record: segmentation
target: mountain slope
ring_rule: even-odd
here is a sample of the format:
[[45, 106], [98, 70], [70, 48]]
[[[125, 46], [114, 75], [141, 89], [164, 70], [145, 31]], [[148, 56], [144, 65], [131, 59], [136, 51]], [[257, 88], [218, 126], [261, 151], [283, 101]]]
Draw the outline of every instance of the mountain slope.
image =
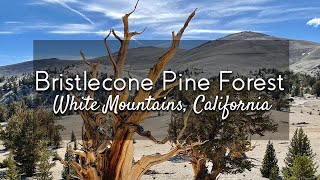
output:
[[[256, 63], [256, 59], [267, 59], [273, 57], [264, 57], [260, 54], [267, 54], [271, 51], [274, 53], [279, 53], [285, 50], [281, 46], [281, 44], [275, 48], [272, 40], [287, 40], [289, 43], [289, 57], [290, 69], [296, 72], [315, 74], [320, 71], [320, 44], [314, 42], [281, 38], [268, 35], [261, 33], [245, 31], [240, 33], [232, 34], [219, 39], [219, 41], [209, 41], [197, 47], [187, 50], [180, 49], [167, 67], [179, 70], [183, 70], [190, 67], [194, 68], [203, 69], [206, 71], [217, 71], [216, 67], [228, 69], [233, 67], [234, 68], [241, 65], [244, 71], [248, 71], [246, 64], [251, 66], [253, 62]], [[89, 69], [81, 60], [67, 61], [67, 60], [52, 59], [48, 59], [32, 61], [6, 66], [0, 67], [0, 75], [17, 75], [30, 72], [35, 69], [62, 68], [68, 67], [72, 71], [81, 71]], [[168, 49], [150, 46], [129, 49], [128, 52], [126, 64], [126, 68], [131, 73], [138, 76], [145, 76], [156, 60]], [[89, 60], [94, 61], [100, 60], [103, 64], [101, 68], [107, 71], [112, 71], [108, 57], [104, 56]], [[269, 67], [276, 66], [277, 61], [269, 62], [265, 60], [264, 64], [258, 64], [260, 68], [263, 67], [267, 68]], [[238, 61], [226, 61], [226, 57], [231, 57], [237, 55]], [[251, 44], [250, 42], [256, 40], [261, 44], [257, 45]], [[266, 41], [258, 41], [259, 40], [270, 40], [270, 43]], [[117, 53], [112, 54], [116, 57]]]
[[[246, 64], [255, 63], [258, 57], [246, 59], [248, 54], [253, 53], [261, 53], [270, 54], [269, 50], [275, 53], [281, 52], [281, 47], [280, 41], [278, 47], [271, 47], [277, 44], [277, 40], [282, 40], [284, 44], [287, 40], [289, 44], [289, 57], [290, 71], [312, 74], [317, 74], [320, 70], [320, 44], [318, 43], [302, 40], [286, 39], [268, 35], [261, 33], [247, 31], [228, 35], [215, 41], [210, 41], [188, 51], [179, 58], [178, 62], [183, 63], [187, 63], [191, 66], [197, 66], [202, 68], [211, 67], [210, 71], [214, 70], [213, 67], [221, 67], [228, 68], [228, 66], [233, 67], [239, 65], [243, 66]], [[240, 58], [243, 56], [237, 56], [238, 60], [242, 63], [232, 62], [234, 61], [228, 62], [220, 56], [225, 56], [234, 54], [235, 53], [244, 53], [243, 59]], [[259, 64], [260, 67], [268, 68], [271, 65], [267, 63], [265, 65]], [[256, 41], [255, 43], [261, 45], [250, 45], [250, 43], [245, 41]], [[277, 61], [274, 61], [270, 63], [277, 63]], [[282, 51], [286, 51], [283, 48]], [[279, 51], [276, 49], [280, 48]]]
[[82, 61], [72, 60], [62, 60], [54, 58], [50, 58], [52, 59], [46, 59], [30, 61], [20, 63], [11, 65], [4, 66], [0, 66], [0, 75], [11, 76], [19, 75], [32, 72], [35, 70], [43, 70], [53, 68], [63, 68], [69, 66], [71, 66], [82, 63]]

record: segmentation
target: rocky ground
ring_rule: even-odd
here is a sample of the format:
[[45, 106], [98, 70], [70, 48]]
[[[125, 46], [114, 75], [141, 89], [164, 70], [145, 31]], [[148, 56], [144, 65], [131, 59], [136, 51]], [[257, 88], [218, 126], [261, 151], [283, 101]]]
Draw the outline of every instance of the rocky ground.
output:
[[[290, 110], [290, 139], [297, 127], [302, 127], [309, 137], [313, 149], [316, 154], [315, 160], [320, 166], [320, 140], [319, 142], [320, 134], [320, 100], [312, 97], [308, 97], [304, 98], [295, 98]], [[161, 179], [193, 179], [193, 174], [191, 164], [178, 158], [172, 158], [171, 160], [153, 167], [149, 173], [143, 176], [142, 180]], [[267, 142], [267, 140], [253, 140], [252, 142], [255, 146], [255, 148], [247, 154], [256, 166], [250, 171], [235, 175], [225, 174], [220, 175], [219, 179], [262, 179], [259, 169], [261, 165]], [[63, 148], [56, 150], [61, 157], [64, 157], [65, 149], [69, 140], [71, 131], [74, 130], [78, 136], [81, 132], [82, 122], [80, 116], [76, 115], [72, 116], [64, 117], [57, 122], [65, 126], [66, 130], [62, 134], [64, 140], [63, 143]], [[135, 150], [135, 159], [139, 159], [142, 155], [158, 153], [165, 153], [169, 151], [171, 147], [170, 143], [163, 145], [157, 145], [149, 141], [136, 137]], [[162, 132], [165, 132], [168, 127], [167, 123], [169, 120], [170, 116], [166, 114], [162, 116], [153, 115], [143, 125], [153, 132], [156, 137], [160, 139], [164, 137]], [[281, 169], [284, 165], [284, 160], [287, 150], [289, 144], [289, 140], [273, 140], [274, 146], [277, 154], [278, 164]], [[56, 165], [52, 170], [54, 179], [61, 179], [61, 172], [64, 166], [57, 162]], [[0, 162], [6, 157], [8, 153], [4, 151], [0, 151]], [[318, 169], [318, 174], [320, 174], [320, 169]]]

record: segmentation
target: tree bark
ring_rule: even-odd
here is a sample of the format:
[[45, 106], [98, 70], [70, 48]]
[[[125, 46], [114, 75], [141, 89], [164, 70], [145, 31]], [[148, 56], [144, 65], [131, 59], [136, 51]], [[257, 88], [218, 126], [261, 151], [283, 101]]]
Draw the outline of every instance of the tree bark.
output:
[[123, 128], [125, 129], [118, 130], [116, 135], [112, 143], [109, 159], [105, 159], [107, 160], [106, 165], [104, 170], [105, 178], [105, 179], [110, 180], [117, 180], [132, 179], [128, 176], [130, 175], [130, 171], [132, 167], [133, 157], [133, 152], [134, 150], [132, 137], [134, 133], [127, 128]]
[[[205, 142], [198, 142], [188, 145], [177, 143], [176, 147], [165, 154], [159, 154], [143, 156], [138, 162], [133, 162], [134, 149], [133, 144], [133, 134], [137, 133], [142, 136], [146, 137], [156, 143], [160, 144], [166, 142], [157, 140], [147, 131], [141, 130], [140, 123], [150, 115], [150, 112], [120, 112], [117, 114], [113, 114], [113, 129], [114, 135], [112, 138], [102, 132], [103, 127], [100, 120], [107, 115], [100, 113], [96, 113], [89, 111], [82, 111], [81, 115], [84, 123], [82, 135], [82, 151], [69, 150], [74, 154], [80, 156], [80, 162], [72, 161], [67, 162], [60, 160], [63, 164], [73, 167], [81, 179], [96, 180], [135, 180], [140, 179], [143, 174], [152, 166], [166, 161], [173, 156], [181, 152], [189, 150], [195, 146], [203, 144]], [[124, 27], [123, 31], [124, 35], [122, 40], [113, 28], [104, 40], [109, 59], [112, 63], [115, 78], [123, 78], [124, 66], [129, 45], [129, 41], [133, 36], [141, 34], [144, 30], [141, 32], [130, 32], [129, 27], [128, 18], [135, 10], [138, 4], [138, 0], [134, 10], [124, 15], [122, 19]], [[172, 44], [168, 51], [161, 56], [153, 67], [149, 72], [148, 77], [154, 83], [157, 81], [165, 66], [174, 55], [178, 48], [180, 40], [184, 31], [195, 14], [195, 10], [190, 15], [183, 26], [177, 34], [172, 31]], [[107, 42], [107, 39], [111, 33], [119, 41], [121, 45], [116, 58], [112, 54]], [[92, 70], [91, 77], [96, 78], [98, 74], [99, 62], [95, 63], [88, 62], [82, 50], [80, 53], [84, 61]], [[140, 89], [137, 94], [133, 99], [134, 102], [144, 102], [147, 97], [152, 93]], [[128, 89], [121, 92], [112, 89], [112, 96], [120, 95], [120, 101], [128, 102], [129, 93]], [[152, 94], [155, 99], [161, 98], [164, 92], [159, 90]], [[94, 91], [88, 90], [87, 95], [94, 99]], [[81, 98], [77, 98], [71, 91], [71, 95], [75, 96], [77, 102], [81, 102]], [[173, 83], [169, 88], [172, 88], [179, 83]]]
[[190, 154], [191, 158], [191, 162], [194, 174], [194, 179], [197, 180], [213, 180], [217, 179], [217, 178], [222, 171], [221, 167], [219, 162], [212, 162], [216, 165], [218, 165], [218, 167], [216, 167], [209, 172], [206, 165], [207, 161], [207, 159], [203, 157], [203, 155], [202, 154], [198, 152], [193, 150]]
[[203, 180], [207, 178], [208, 174], [206, 165], [206, 161], [203, 159], [198, 160], [194, 159], [195, 163], [192, 163], [193, 171], [195, 176], [195, 180]]

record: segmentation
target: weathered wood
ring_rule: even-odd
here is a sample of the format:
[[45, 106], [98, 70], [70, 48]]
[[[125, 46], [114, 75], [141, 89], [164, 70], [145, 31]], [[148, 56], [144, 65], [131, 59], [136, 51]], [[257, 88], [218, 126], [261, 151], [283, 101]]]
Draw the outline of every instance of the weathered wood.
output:
[[[68, 150], [68, 151], [85, 159], [84, 163], [72, 161], [68, 162], [61, 160], [61, 163], [74, 167], [77, 173], [82, 179], [95, 180], [133, 180], [140, 179], [143, 174], [152, 166], [166, 161], [173, 156], [191, 149], [206, 142], [198, 142], [188, 145], [184, 143], [180, 143], [178, 138], [176, 147], [165, 154], [159, 154], [144, 156], [136, 162], [133, 162], [134, 149], [133, 144], [133, 135], [136, 133], [149, 139], [156, 143], [161, 144], [165, 143], [167, 139], [160, 141], [155, 139], [149, 131], [144, 131], [139, 124], [150, 115], [150, 112], [121, 112], [118, 114], [113, 114], [113, 126], [114, 136], [110, 137], [106, 134], [98, 130], [101, 126], [101, 120], [106, 116], [101, 113], [96, 113], [88, 111], [82, 111], [81, 115], [84, 125], [82, 133], [82, 145], [81, 150]], [[115, 78], [123, 78], [125, 60], [126, 60], [129, 44], [131, 38], [144, 32], [146, 28], [141, 32], [136, 31], [132, 32], [129, 31], [129, 16], [136, 11], [139, 0], [138, 0], [133, 10], [122, 17], [124, 39], [119, 37], [114, 29], [110, 29], [109, 33], [104, 39], [104, 44], [109, 58], [113, 67], [113, 71]], [[150, 70], [148, 76], [154, 84], [158, 80], [159, 76], [164, 69], [166, 64], [170, 61], [178, 49], [181, 38], [190, 21], [196, 15], [194, 10], [190, 15], [178, 33], [172, 32], [172, 43], [168, 51], [161, 56]], [[120, 47], [116, 58], [114, 57], [109, 47], [107, 40], [111, 33], [120, 43]], [[80, 53], [84, 61], [91, 69], [91, 78], [96, 78], [98, 74], [98, 70], [100, 63], [92, 63], [87, 60], [82, 50]], [[173, 83], [168, 86], [167, 92], [159, 89], [152, 94], [156, 99], [166, 96], [178, 83]], [[141, 88], [133, 100], [135, 102], [142, 102], [151, 94]], [[120, 95], [120, 101], [127, 101], [129, 97], [129, 93], [128, 89], [119, 93], [113, 88], [112, 95]], [[94, 92], [88, 89], [87, 95], [94, 98]], [[81, 101], [80, 97], [75, 100]], [[187, 112], [187, 117], [191, 114]]]

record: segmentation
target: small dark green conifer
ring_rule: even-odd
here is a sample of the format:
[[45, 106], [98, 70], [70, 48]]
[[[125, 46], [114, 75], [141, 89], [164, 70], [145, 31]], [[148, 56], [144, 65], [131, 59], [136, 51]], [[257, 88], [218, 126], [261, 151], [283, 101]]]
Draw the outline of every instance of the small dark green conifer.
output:
[[269, 178], [271, 178], [271, 173], [274, 176], [276, 176], [276, 172], [279, 172], [279, 168], [277, 164], [278, 160], [277, 161], [275, 150], [273, 144], [269, 141], [267, 145], [267, 146], [264, 157], [262, 164], [262, 168], [260, 170], [262, 177]]
[[271, 180], [278, 180], [279, 176], [279, 168], [277, 167], [273, 167], [271, 170], [271, 172], [269, 178]]
[[53, 144], [54, 148], [58, 148], [57, 149], [61, 147], [61, 145], [62, 139], [60, 134], [59, 129], [55, 129], [54, 135], [53, 138]]
[[74, 133], [74, 131], [72, 131], [71, 138], [71, 142], [75, 143], [74, 144], [74, 150], [77, 150], [77, 141], [76, 137]]
[[[64, 165], [63, 168], [62, 174], [62, 178], [66, 180], [70, 180], [74, 177], [77, 177], [77, 174], [73, 167], [72, 167], [68, 165]], [[74, 160], [74, 157], [72, 153], [68, 152], [69, 151], [67, 150], [72, 148], [71, 145], [67, 145], [69, 146], [67, 147], [64, 159], [65, 162], [68, 162]]]

